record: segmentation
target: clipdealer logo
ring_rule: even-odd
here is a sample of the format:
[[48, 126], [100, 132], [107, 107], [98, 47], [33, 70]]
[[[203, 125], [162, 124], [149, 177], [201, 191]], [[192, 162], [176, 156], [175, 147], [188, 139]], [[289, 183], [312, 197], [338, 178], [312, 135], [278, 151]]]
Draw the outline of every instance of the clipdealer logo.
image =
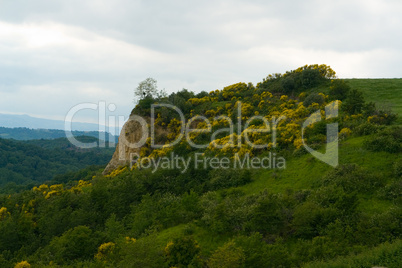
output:
[[[229, 143], [239, 148], [243, 145], [242, 137], [248, 147], [255, 149], [261, 149], [268, 148], [269, 144], [254, 144], [250, 139], [249, 135], [252, 133], [270, 133], [272, 141], [270, 146], [274, 149], [277, 145], [277, 127], [280, 121], [285, 120], [287, 116], [272, 117], [270, 121], [265, 117], [260, 115], [256, 115], [250, 118], [243, 124], [241, 108], [242, 104], [239, 100], [237, 104], [236, 124], [230, 117], [223, 115], [217, 116], [212, 120], [222, 120], [227, 122], [228, 127], [219, 129], [212, 133], [212, 125], [210, 120], [206, 116], [197, 115], [186, 121], [184, 114], [178, 107], [170, 104], [152, 104], [151, 109], [150, 124], [142, 117], [137, 115], [133, 115], [127, 120], [136, 122], [140, 127], [141, 138], [134, 142], [128, 141], [125, 135], [120, 135], [119, 142], [119, 160], [126, 161], [130, 161], [131, 164], [136, 163], [140, 167], [172, 167], [175, 162], [177, 167], [182, 162], [181, 166], [187, 170], [190, 160], [182, 159], [178, 160], [177, 156], [172, 156], [173, 162], [168, 164], [160, 164], [167, 161], [161, 159], [157, 160], [148, 158], [141, 159], [136, 153], [130, 155], [130, 159], [128, 159], [126, 154], [127, 148], [138, 149], [145, 145], [149, 136], [151, 140], [150, 148], [155, 149], [166, 147], [171, 147], [178, 144], [184, 137], [189, 146], [198, 149], [205, 149], [212, 144], [217, 148], [222, 148], [226, 145], [218, 144], [213, 142], [218, 134], [224, 132], [228, 133]], [[333, 167], [338, 166], [338, 123], [331, 123], [326, 125], [326, 149], [325, 153], [321, 153], [308, 146], [304, 136], [306, 128], [317, 122], [322, 120], [322, 112], [318, 110], [307, 118], [302, 125], [301, 130], [302, 145], [308, 152], [321, 161]], [[181, 125], [179, 134], [176, 139], [168, 144], [155, 144], [155, 109], [163, 107], [174, 110], [179, 116]], [[208, 166], [219, 168], [226, 168], [231, 163], [246, 163], [237, 167], [260, 168], [285, 168], [286, 164], [283, 157], [277, 157], [275, 153], [269, 152], [269, 159], [252, 158], [248, 155], [244, 156], [237, 154], [234, 155], [234, 161], [228, 161], [223, 158], [222, 161], [214, 160], [210, 161]], [[71, 135], [71, 125], [72, 119], [77, 112], [83, 109], [99, 110], [99, 126], [106, 126], [106, 102], [99, 102], [99, 104], [89, 103], [80, 104], [72, 108], [67, 115], [65, 122], [66, 135], [72, 144], [81, 148], [92, 148], [97, 146], [97, 144], [88, 144], [80, 142]], [[339, 101], [333, 101], [325, 107], [325, 120], [338, 117], [338, 111]], [[211, 142], [206, 144], [198, 144], [194, 143], [190, 136], [191, 133], [211, 133]], [[203, 121], [207, 127], [202, 129], [191, 128], [192, 123], [196, 121]], [[250, 128], [254, 120], [260, 120], [265, 127], [256, 129]], [[105, 139], [105, 127], [101, 127], [99, 140]], [[122, 128], [121, 133], [126, 133], [127, 122]], [[116, 105], [110, 104], [108, 110], [114, 110]], [[122, 126], [124, 117], [120, 116], [118, 121]], [[115, 118], [109, 116], [109, 122], [116, 122]], [[104, 142], [100, 142], [98, 146], [104, 146]], [[243, 156], [243, 160], [239, 159]], [[272, 165], [273, 162], [277, 164]]]

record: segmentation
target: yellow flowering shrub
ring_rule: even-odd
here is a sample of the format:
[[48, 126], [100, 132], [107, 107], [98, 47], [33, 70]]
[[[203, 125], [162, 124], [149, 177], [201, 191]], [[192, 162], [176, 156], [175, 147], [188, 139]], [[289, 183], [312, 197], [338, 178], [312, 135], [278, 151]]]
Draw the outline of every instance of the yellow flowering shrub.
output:
[[61, 194], [57, 191], [50, 191], [46, 194], [45, 199], [48, 199], [52, 197], [53, 196], [55, 196]]
[[242, 115], [245, 116], [249, 116], [253, 114], [254, 108], [251, 104], [247, 103], [242, 103], [241, 110]]
[[106, 242], [108, 243], [104, 243], [99, 246], [97, 254], [95, 255], [95, 259], [105, 261], [107, 261], [113, 253], [116, 247], [116, 244], [112, 242]]
[[104, 176], [106, 177], [110, 177], [112, 178], [117, 176], [127, 170], [127, 167], [121, 167], [119, 168], [118, 168], [114, 170], [108, 175]]
[[50, 190], [55, 191], [62, 191], [63, 189], [63, 185], [61, 184], [55, 184], [57, 185], [52, 185], [50, 186]]
[[134, 238], [129, 237], [125, 237], [125, 242], [128, 243], [135, 243], [136, 241], [136, 239]]
[[18, 263], [13, 267], [16, 268], [29, 268], [32, 266], [26, 261], [22, 261]]
[[298, 139], [295, 139], [293, 143], [296, 148], [297, 149], [301, 148], [303, 145], [303, 140], [300, 138], [296, 138]]
[[270, 92], [266, 91], [261, 94], [261, 98], [265, 99], [268, 98], [273, 98], [273, 96]]
[[40, 185], [39, 187], [34, 187], [33, 190], [35, 192], [42, 193], [44, 196], [49, 190], [49, 186], [45, 184], [42, 184], [44, 185]]
[[6, 218], [6, 217], [10, 215], [10, 213], [8, 212], [6, 207], [1, 207], [0, 210], [0, 220], [2, 220]]
[[48, 199], [53, 196], [60, 195], [62, 193], [63, 189], [63, 185], [62, 184], [58, 184], [56, 185], [51, 185], [50, 188], [49, 192], [47, 192], [46, 196], [45, 194], [45, 199]]
[[[79, 180], [78, 184], [77, 185], [72, 187], [70, 190], [70, 192], [76, 193], [80, 193], [82, 192], [82, 188], [87, 187], [92, 185], [89, 181]], [[112, 174], [114, 172], [113, 170]], [[105, 177], [107, 177], [106, 175]]]
[[345, 138], [350, 136], [352, 132], [349, 128], [343, 128], [339, 133], [339, 137], [341, 138]]

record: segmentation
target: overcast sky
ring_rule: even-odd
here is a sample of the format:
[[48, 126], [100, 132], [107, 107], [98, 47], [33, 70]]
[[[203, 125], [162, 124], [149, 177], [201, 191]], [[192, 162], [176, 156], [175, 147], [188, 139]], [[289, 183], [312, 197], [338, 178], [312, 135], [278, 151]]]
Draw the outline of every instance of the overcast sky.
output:
[[[305, 64], [323, 63], [331, 66], [340, 78], [402, 77], [402, 0], [295, 1], [275, 0], [228, 1], [222, 0], [186, 1], [182, 0], [160, 1], [115, 0], [111, 1], [94, 0], [44, 1], [0, 0], [0, 112], [26, 114], [46, 118], [63, 119], [69, 110], [79, 103], [104, 101], [115, 104], [117, 108], [114, 114], [128, 116], [133, 106], [133, 90], [144, 78], [153, 77], [158, 81], [158, 88], [171, 92], [186, 88], [196, 92], [216, 90], [237, 82], [251, 82], [255, 84], [271, 73], [289, 71]], [[97, 121], [96, 111], [78, 112], [75, 121]]]

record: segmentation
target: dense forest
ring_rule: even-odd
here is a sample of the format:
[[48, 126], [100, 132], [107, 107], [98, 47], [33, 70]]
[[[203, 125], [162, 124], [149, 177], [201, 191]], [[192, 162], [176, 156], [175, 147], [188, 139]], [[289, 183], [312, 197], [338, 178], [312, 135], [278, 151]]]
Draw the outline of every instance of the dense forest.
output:
[[[359, 90], [350, 86], [347, 81], [336, 79], [334, 71], [327, 65], [307, 65], [287, 73], [270, 75], [255, 86], [251, 83], [238, 83], [215, 91], [197, 93], [184, 90], [165, 96], [146, 95], [133, 110], [132, 114], [149, 116], [152, 103], [169, 103], [181, 109], [187, 118], [198, 114], [209, 120], [214, 130], [227, 126], [221, 115], [231, 119], [242, 132], [229, 135], [225, 132], [213, 137], [207, 132], [194, 132], [190, 137], [194, 143], [208, 145], [201, 149], [189, 146], [184, 139], [174, 145], [154, 149], [149, 138], [141, 149], [140, 158], [132, 167], [123, 166], [106, 175], [102, 175], [102, 169], [91, 168], [60, 176], [56, 180], [19, 193], [0, 196], [0, 267], [310, 267], [371, 267], [376, 266], [399, 267], [402, 260], [401, 222], [402, 158], [402, 130], [396, 113], [365, 100], [363, 90], [370, 91], [369, 87]], [[338, 122], [339, 164], [336, 168], [320, 161], [306, 151], [301, 138], [301, 126], [311, 114], [324, 109], [334, 100], [339, 111], [337, 118], [326, 118], [321, 111], [321, 120], [306, 129], [305, 140], [310, 148], [324, 152], [326, 143], [326, 124]], [[217, 169], [210, 166], [198, 169], [193, 162], [197, 153], [208, 157], [228, 157], [232, 159], [235, 154], [266, 158], [271, 152], [286, 159], [286, 168], [270, 169], [235, 168]], [[156, 112], [155, 127], [165, 130], [166, 135], [157, 137], [158, 142], [168, 143], [178, 138], [182, 127], [177, 114], [161, 107]], [[256, 148], [243, 142], [248, 129], [261, 129], [264, 121], [256, 119], [246, 124], [254, 115], [261, 115], [270, 121], [275, 116], [286, 115], [286, 119], [277, 125], [277, 144], [272, 144], [272, 132], [255, 132], [250, 138], [254, 144], [268, 144], [266, 148]], [[172, 154], [191, 159], [187, 170], [172, 168], [154, 170], [140, 167], [142, 159], [150, 161]], [[198, 129], [207, 129], [205, 120], [196, 121]], [[8, 141], [1, 148], [12, 148], [14, 141]], [[234, 145], [230, 138], [242, 141], [241, 146]], [[236, 117], [241, 102], [242, 118]], [[17, 156], [14, 165], [19, 165]]]
[[[60, 138], [51, 140], [39, 140], [19, 141], [8, 139], [0, 139], [0, 193], [9, 193], [21, 190], [32, 189], [34, 186], [53, 179], [56, 175], [60, 175], [68, 172], [77, 171], [92, 165], [97, 166], [103, 166], [107, 164], [114, 152], [114, 147], [86, 149], [81, 149], [74, 146], [69, 142], [67, 138]], [[76, 139], [84, 143], [98, 142], [98, 138], [81, 136]]]

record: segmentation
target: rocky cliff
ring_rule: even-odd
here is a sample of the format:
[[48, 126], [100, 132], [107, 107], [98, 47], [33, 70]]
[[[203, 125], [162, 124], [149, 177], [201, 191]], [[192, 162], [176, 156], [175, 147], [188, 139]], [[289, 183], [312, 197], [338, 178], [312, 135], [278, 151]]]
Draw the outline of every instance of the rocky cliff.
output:
[[[137, 154], [139, 155], [141, 147], [137, 147], [136, 145], [144, 136], [144, 131], [149, 131], [149, 124], [145, 127], [139, 122], [137, 120], [133, 120], [133, 117], [129, 117], [131, 118], [126, 122], [121, 131], [115, 153], [103, 172], [104, 175], [108, 174], [119, 167], [124, 166], [130, 164], [132, 154]], [[147, 125], [150, 120], [146, 120]]]

